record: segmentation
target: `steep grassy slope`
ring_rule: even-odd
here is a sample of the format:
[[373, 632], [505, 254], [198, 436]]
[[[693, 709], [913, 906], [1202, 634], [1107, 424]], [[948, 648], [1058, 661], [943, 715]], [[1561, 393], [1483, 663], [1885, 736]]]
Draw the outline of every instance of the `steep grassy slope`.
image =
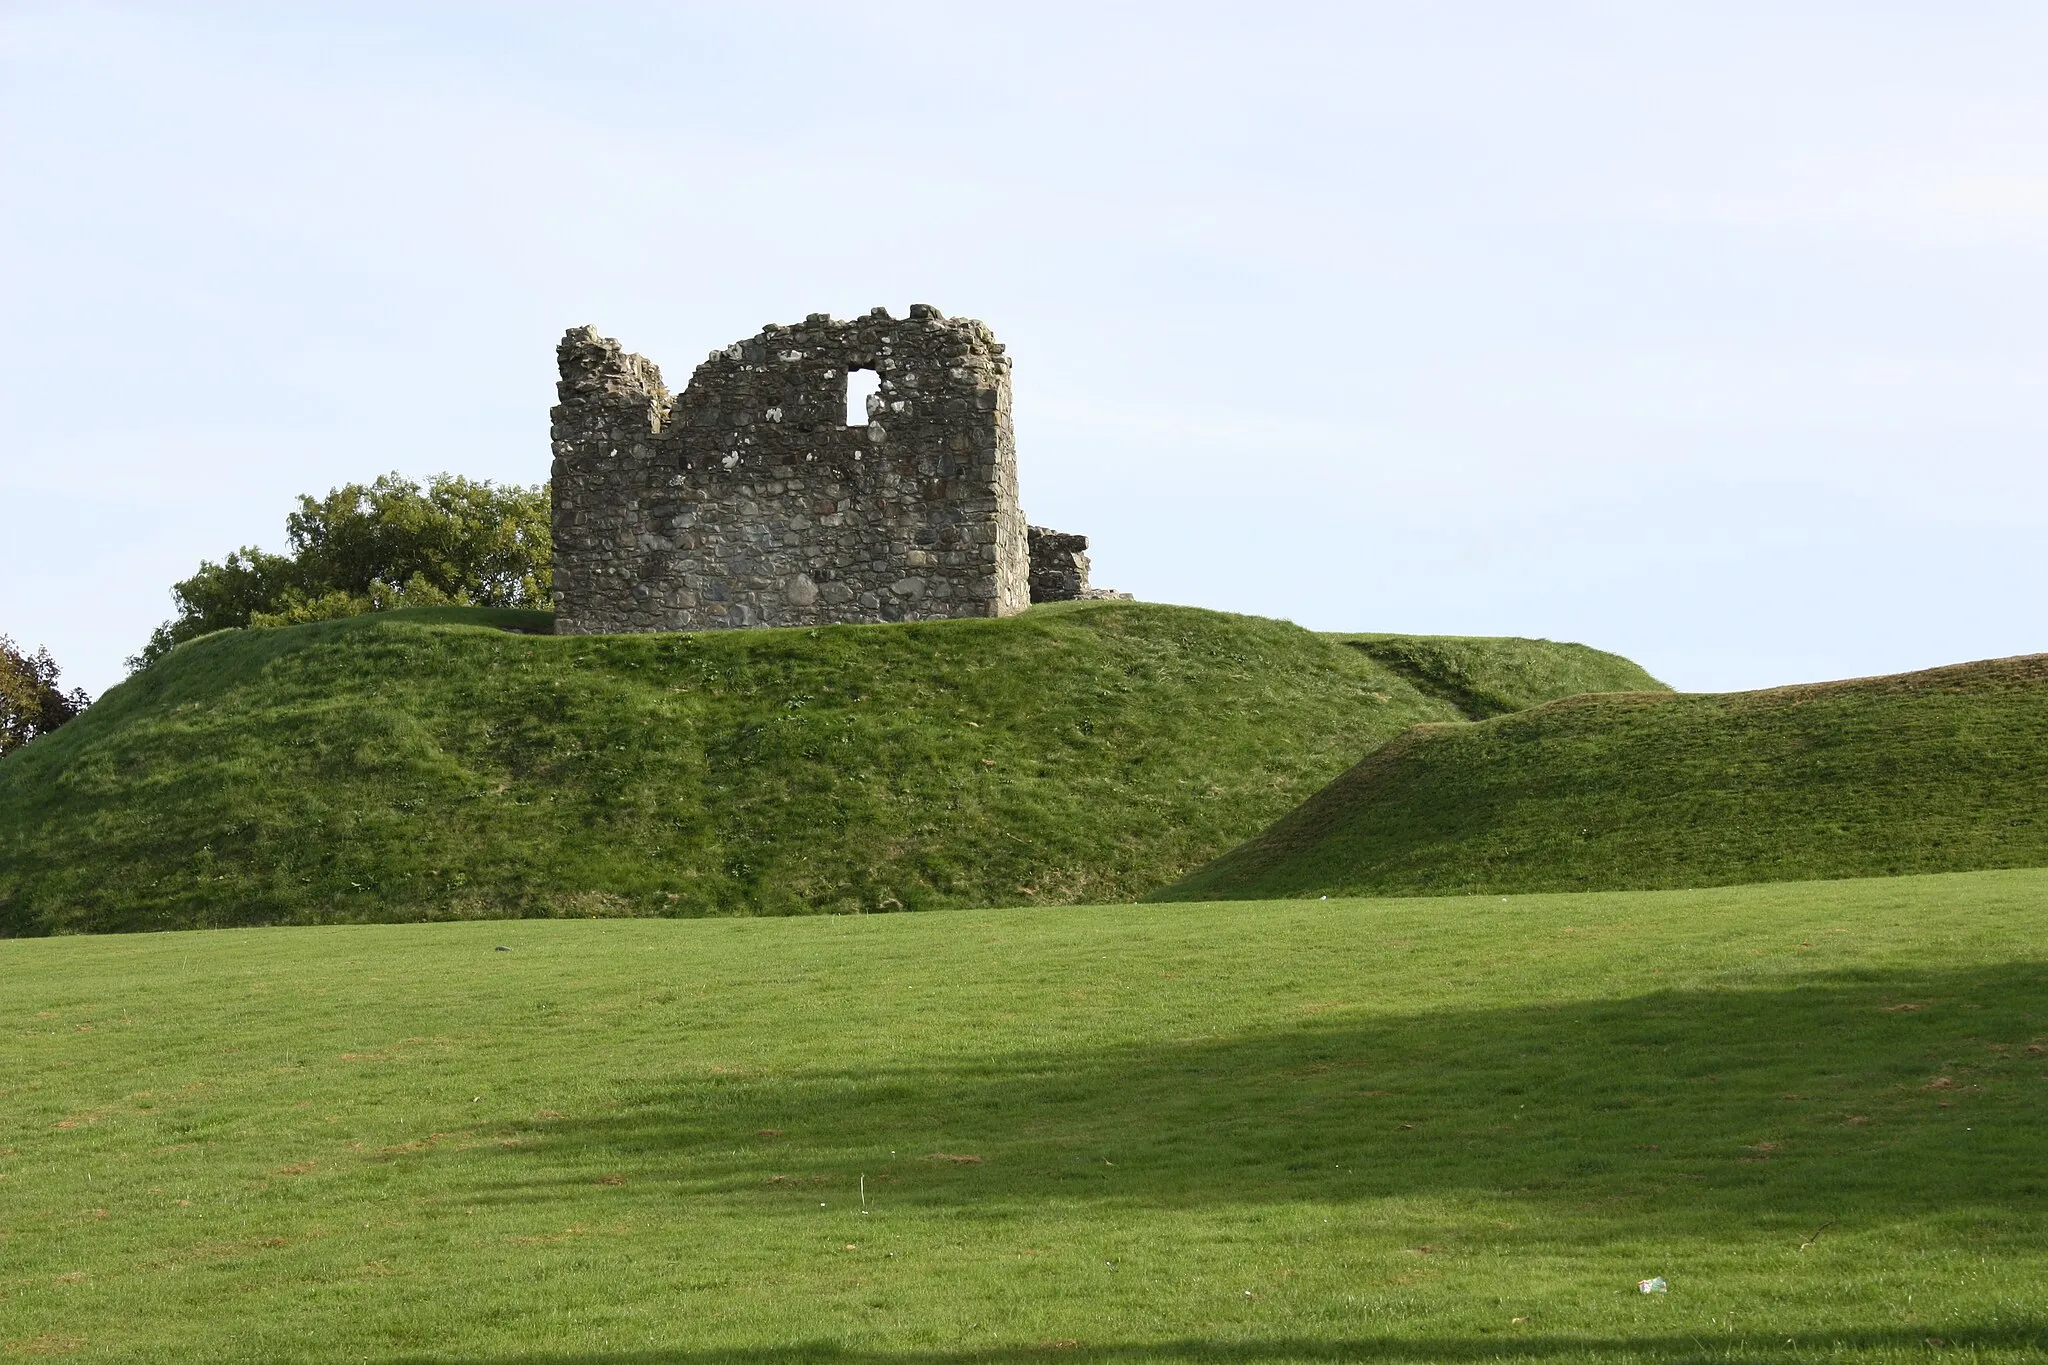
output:
[[2048, 1348], [2048, 872], [1611, 895], [976, 911], [946, 916], [374, 926], [0, 942], [0, 1360], [71, 1362], [373, 1362], [377, 1365], [1103, 1365], [1184, 1364], [1731, 1365], [1735, 1362], [2040, 1362]]
[[1578, 644], [1509, 637], [1443, 637], [1381, 634], [1338, 636], [1398, 672], [1425, 694], [1447, 702], [1469, 719], [1483, 719], [1583, 693], [1669, 690], [1639, 666], [1626, 658]]
[[1156, 895], [1160, 899], [1665, 887], [2048, 865], [2048, 654], [1958, 666], [1914, 674], [1731, 695], [1624, 694], [1578, 697], [1472, 725], [1420, 727], [1380, 749], [1253, 840]]
[[1121, 899], [1160, 885], [1255, 832], [1371, 747], [1412, 724], [1453, 714], [1359, 651], [1284, 623], [1142, 604], [1075, 604], [1004, 621], [623, 637], [528, 637], [461, 623], [540, 628], [547, 619], [442, 609], [198, 639], [108, 695], [77, 722], [0, 764], [0, 933], [515, 915], [770, 913]]

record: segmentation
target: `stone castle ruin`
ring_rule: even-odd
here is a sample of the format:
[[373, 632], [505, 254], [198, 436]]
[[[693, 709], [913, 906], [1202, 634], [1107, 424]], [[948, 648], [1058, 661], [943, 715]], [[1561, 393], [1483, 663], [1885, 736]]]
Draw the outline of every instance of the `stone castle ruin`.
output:
[[[777, 325], [711, 354], [679, 394], [668, 391], [656, 366], [588, 327], [569, 330], [559, 346], [559, 402], [552, 412], [555, 631], [573, 634], [906, 621], [1013, 615], [1035, 601], [1120, 596], [1087, 586], [1086, 539], [1027, 526], [1019, 501], [1010, 411], [1010, 361], [985, 324], [914, 304], [906, 321], [878, 309], [849, 322], [814, 313], [800, 325]], [[864, 413], [847, 411], [850, 376], [873, 375]]]

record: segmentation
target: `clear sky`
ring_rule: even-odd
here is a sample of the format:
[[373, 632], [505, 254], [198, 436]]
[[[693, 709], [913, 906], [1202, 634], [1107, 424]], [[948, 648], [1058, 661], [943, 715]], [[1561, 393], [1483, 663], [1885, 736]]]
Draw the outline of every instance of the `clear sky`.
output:
[[169, 609], [168, 584], [243, 543], [279, 548], [292, 495], [390, 471], [544, 480], [555, 339], [586, 322], [656, 360], [677, 387], [709, 350], [773, 322], [920, 302], [985, 319], [1012, 350], [1024, 504], [1033, 521], [1092, 536], [1098, 581], [1152, 599], [1285, 617], [1315, 628], [1549, 636], [1620, 650], [1683, 689], [1754, 687], [2048, 649], [2048, 6], [1962, 3], [1046, 4], [103, 5], [0, 2], [0, 632], [53, 649], [71, 682], [104, 689]]

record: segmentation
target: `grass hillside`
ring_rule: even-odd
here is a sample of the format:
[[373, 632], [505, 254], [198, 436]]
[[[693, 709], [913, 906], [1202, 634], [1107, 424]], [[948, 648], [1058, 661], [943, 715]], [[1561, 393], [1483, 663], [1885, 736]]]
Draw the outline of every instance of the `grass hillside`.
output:
[[1585, 695], [1475, 724], [1421, 726], [1376, 751], [1256, 838], [1156, 895], [1158, 899], [1224, 898], [1674, 887], [2048, 865], [2048, 654], [1886, 677], [1729, 695]]
[[2048, 1348], [2048, 872], [1606, 895], [976, 911], [942, 916], [370, 926], [0, 942], [0, 1359], [519, 1365], [973, 1365], [1340, 1362], [1643, 1365], [1740, 1361], [2039, 1362]]
[[1357, 649], [1284, 623], [1183, 608], [1107, 603], [1038, 609], [1012, 620], [610, 637], [549, 637], [545, 614], [434, 609], [199, 638], [107, 695], [76, 722], [0, 763], [0, 933], [494, 916], [774, 913], [1122, 899], [1160, 885], [1251, 835], [1390, 735], [1454, 713]]
[[1578, 644], [1508, 637], [1444, 637], [1380, 634], [1338, 637], [1401, 674], [1422, 692], [1450, 704], [1467, 719], [1481, 719], [1584, 693], [1669, 690], [1638, 665], [1623, 657]]

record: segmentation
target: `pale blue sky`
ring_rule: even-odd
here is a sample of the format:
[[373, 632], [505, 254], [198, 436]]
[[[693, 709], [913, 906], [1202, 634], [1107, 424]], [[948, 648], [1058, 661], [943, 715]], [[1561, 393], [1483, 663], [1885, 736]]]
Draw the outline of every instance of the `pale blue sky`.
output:
[[2048, 341], [2048, 8], [2016, 4], [927, 5], [49, 5], [0, 2], [0, 501], [5, 501], [0, 630], [55, 651], [72, 682], [103, 689], [169, 608], [168, 584], [242, 543], [279, 547], [291, 495], [390, 470], [543, 480], [554, 340], [586, 321], [656, 360], [678, 386], [708, 350], [772, 322], [923, 301], [986, 320], [1012, 348], [1025, 505], [1033, 520], [1092, 536], [1099, 581], [1154, 599], [1286, 617], [1316, 628], [1552, 636], [1623, 651], [1685, 689], [1752, 687], [2048, 649]]

